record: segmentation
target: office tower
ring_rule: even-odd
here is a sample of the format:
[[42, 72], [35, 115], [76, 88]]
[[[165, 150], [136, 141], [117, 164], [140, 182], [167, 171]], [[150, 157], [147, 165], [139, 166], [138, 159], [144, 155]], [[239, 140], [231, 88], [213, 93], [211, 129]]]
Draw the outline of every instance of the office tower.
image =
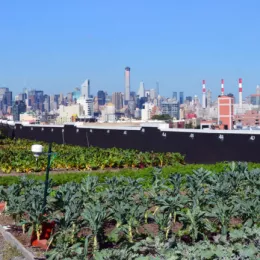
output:
[[60, 105], [64, 105], [64, 98], [62, 92], [59, 96], [58, 101], [59, 106]]
[[77, 99], [77, 104], [80, 104], [82, 106], [83, 110], [83, 114], [80, 115], [80, 117], [87, 118], [93, 118], [94, 114], [94, 105], [93, 98], [85, 98], [85, 96], [81, 96], [81, 97]]
[[184, 92], [179, 92], [179, 101], [180, 105], [183, 104], [184, 100]]
[[75, 88], [75, 89], [72, 93], [73, 102], [75, 102], [76, 104], [77, 99], [81, 96], [81, 92], [80, 88]]
[[142, 109], [144, 104], [148, 101], [148, 98], [146, 97], [140, 97], [142, 98], [138, 98], [137, 101], [137, 106], [136, 104], [137, 108]]
[[187, 96], [186, 99], [187, 101], [192, 102], [192, 97], [191, 96]]
[[11, 91], [7, 91], [5, 94], [6, 101], [6, 105], [8, 106], [12, 106], [12, 92]]
[[178, 92], [173, 92], [172, 99], [177, 101], [178, 100], [177, 93]]
[[24, 101], [15, 101], [13, 108], [12, 115], [13, 113], [13, 121], [20, 121], [20, 114], [26, 112], [26, 105]]
[[146, 96], [149, 100], [150, 96], [150, 90], [146, 90], [145, 93], [145, 98]]
[[43, 91], [39, 90], [31, 90], [30, 92], [29, 90], [28, 97], [28, 105], [32, 107], [30, 108], [34, 111], [38, 110], [42, 111], [43, 107], [44, 97], [44, 95]]
[[55, 101], [55, 95], [51, 95], [50, 98], [50, 109], [51, 111], [56, 110], [57, 110], [58, 104], [59, 103]]
[[50, 110], [50, 96], [48, 95], [44, 95], [44, 104], [43, 102], [44, 107], [43, 111], [49, 112]]
[[67, 100], [68, 104], [74, 103], [73, 102], [73, 96], [72, 92], [68, 93], [67, 94]]
[[145, 93], [144, 82], [142, 81], [141, 80], [140, 84], [137, 94], [139, 97], [140, 98], [145, 97]]
[[4, 87], [3, 87], [1, 88], [0, 89], [0, 95], [1, 95], [5, 94], [8, 90], [9, 92], [9, 89]]
[[90, 94], [90, 80], [88, 79], [86, 79], [82, 85], [81, 88], [81, 95], [86, 98], [89, 98]]
[[130, 67], [126, 67], [125, 70], [125, 94], [124, 96], [125, 104], [128, 104], [128, 102], [130, 99]]
[[21, 93], [19, 94], [18, 95], [18, 100], [25, 101], [26, 99], [26, 94], [25, 93]]
[[98, 101], [98, 105], [101, 106], [105, 105], [106, 101], [106, 93], [103, 91], [101, 90], [97, 92]]
[[176, 100], [172, 99], [172, 100], [165, 101], [161, 103], [162, 113], [162, 114], [166, 114], [171, 116], [173, 118], [179, 119], [179, 109], [180, 111], [179, 102]]
[[121, 92], [114, 92], [112, 95], [112, 102], [114, 105], [116, 110], [118, 110], [122, 109], [123, 105], [123, 97]]
[[2, 114], [6, 114], [8, 109], [8, 107], [12, 106], [12, 92], [7, 88], [0, 88], [0, 112], [1, 110]]
[[135, 91], [131, 91], [130, 94], [130, 100], [134, 100], [135, 102], [136, 98], [136, 94]]
[[150, 89], [150, 99], [153, 100], [156, 98], [156, 90], [154, 89]]
[[28, 104], [29, 92], [27, 88], [25, 88], [23, 89], [23, 93], [24, 93], [26, 97], [25, 102], [25, 103], [28, 108]]
[[128, 108], [130, 115], [132, 115], [133, 117], [134, 113], [134, 112], [136, 108], [136, 102], [134, 100], [130, 100], [128, 103]]

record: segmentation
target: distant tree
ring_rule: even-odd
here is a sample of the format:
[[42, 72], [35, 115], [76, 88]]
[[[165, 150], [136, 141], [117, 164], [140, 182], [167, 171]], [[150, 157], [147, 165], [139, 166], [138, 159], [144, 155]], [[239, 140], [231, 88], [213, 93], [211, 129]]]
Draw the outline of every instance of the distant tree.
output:
[[188, 129], [193, 129], [192, 123], [187, 123], [186, 125], [185, 123], [185, 128]]
[[150, 119], [157, 120], [165, 120], [163, 121], [168, 120], [172, 119], [170, 115], [166, 114], [162, 114], [164, 115], [156, 115], [152, 116], [152, 118]]

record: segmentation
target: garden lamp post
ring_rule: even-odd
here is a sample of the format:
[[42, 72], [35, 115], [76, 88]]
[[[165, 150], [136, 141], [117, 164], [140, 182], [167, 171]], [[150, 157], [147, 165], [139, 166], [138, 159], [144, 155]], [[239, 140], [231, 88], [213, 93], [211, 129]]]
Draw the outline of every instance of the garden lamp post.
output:
[[[49, 174], [51, 161], [52, 149], [52, 143], [49, 143], [48, 154], [47, 152], [48, 157], [47, 164], [45, 180], [44, 198], [43, 203], [44, 210], [47, 202], [47, 195], [49, 179]], [[38, 161], [38, 157], [42, 154], [43, 154], [43, 147], [42, 145], [34, 144], [36, 145], [32, 145], [31, 150], [34, 155], [36, 159], [36, 161]]]

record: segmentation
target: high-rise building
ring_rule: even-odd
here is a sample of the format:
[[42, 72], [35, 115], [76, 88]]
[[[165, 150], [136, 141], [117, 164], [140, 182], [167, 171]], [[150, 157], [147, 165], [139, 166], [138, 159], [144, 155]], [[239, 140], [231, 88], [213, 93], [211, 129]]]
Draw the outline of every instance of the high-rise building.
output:
[[162, 113], [162, 114], [166, 114], [170, 115], [173, 118], [179, 119], [179, 112], [180, 108], [179, 103], [177, 100], [175, 100], [171, 99], [173, 100], [168, 100], [161, 103]]
[[59, 105], [64, 105], [64, 97], [62, 93], [59, 95], [59, 100], [58, 101]]
[[43, 91], [39, 90], [32, 90], [28, 92], [28, 106], [30, 106], [33, 111], [39, 110], [42, 111], [44, 99], [44, 95]]
[[92, 98], [86, 98], [83, 96], [81, 96], [77, 101], [77, 103], [82, 105], [83, 109], [83, 113], [85, 114], [81, 115], [80, 116], [80, 117], [87, 118], [92, 118], [94, 115], [94, 103]]
[[7, 106], [12, 106], [12, 92], [10, 91], [8, 91], [5, 93], [6, 101]]
[[81, 92], [80, 88], [75, 88], [75, 89], [72, 93], [72, 97], [74, 102], [76, 102], [79, 97], [81, 96]]
[[182, 104], [184, 103], [184, 92], [180, 92], [179, 95], [179, 103]]
[[0, 111], [2, 114], [6, 114], [8, 109], [8, 107], [12, 106], [12, 92], [7, 88], [0, 88]]
[[186, 99], [187, 101], [192, 102], [192, 96], [187, 96]]
[[106, 101], [106, 93], [103, 91], [101, 90], [97, 92], [98, 101], [98, 105], [101, 106], [105, 105]]
[[20, 121], [20, 114], [26, 112], [26, 105], [24, 101], [15, 101], [12, 112], [13, 114], [13, 121]]
[[67, 94], [67, 100], [68, 104], [71, 104], [73, 101], [73, 96], [72, 92], [68, 93]]
[[141, 80], [140, 84], [137, 94], [139, 97], [140, 98], [145, 97], [145, 93], [144, 82], [142, 81]]
[[128, 102], [130, 99], [130, 67], [126, 67], [125, 70], [125, 94], [124, 96], [125, 104], [128, 104]]
[[44, 110], [45, 112], [49, 112], [50, 110], [50, 96], [48, 95], [44, 95], [44, 101], [43, 106], [44, 104]]
[[233, 129], [233, 124], [234, 106], [234, 98], [231, 96], [219, 96], [218, 99], [218, 124], [222, 126], [225, 130], [229, 130]]
[[146, 96], [149, 100], [150, 98], [150, 90], [146, 90], [145, 93], [145, 98]]
[[138, 98], [137, 101], [137, 108], [142, 109], [144, 104], [148, 101], [148, 98], [146, 97], [141, 97], [143, 98]]
[[55, 101], [55, 95], [51, 95], [50, 98], [50, 109], [51, 111], [59, 109], [58, 108], [58, 102]]
[[130, 100], [128, 103], [128, 110], [130, 115], [133, 116], [136, 108], [136, 102], [134, 100]]
[[173, 92], [172, 99], [177, 101], [178, 100], [177, 93], [178, 92]]
[[150, 99], [153, 100], [157, 97], [156, 92], [156, 90], [154, 89], [150, 89]]
[[121, 92], [114, 92], [112, 95], [112, 102], [114, 105], [116, 110], [118, 110], [122, 109], [123, 105], [123, 97]]
[[86, 98], [89, 98], [90, 94], [90, 80], [88, 79], [86, 79], [82, 85], [81, 88], [81, 95]]

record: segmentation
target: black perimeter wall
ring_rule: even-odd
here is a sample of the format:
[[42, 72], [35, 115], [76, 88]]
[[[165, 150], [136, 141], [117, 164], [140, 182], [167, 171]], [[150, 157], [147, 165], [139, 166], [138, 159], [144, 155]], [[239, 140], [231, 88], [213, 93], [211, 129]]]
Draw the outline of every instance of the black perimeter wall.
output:
[[128, 130], [85, 128], [79, 128], [72, 125], [57, 126], [53, 127], [49, 126], [26, 126], [19, 124], [11, 125], [1, 124], [0, 129], [5, 135], [11, 138], [19, 138], [39, 141], [52, 142], [60, 144], [67, 144], [85, 146], [95, 146], [103, 148], [108, 148], [115, 147], [129, 149], [137, 149], [143, 151], [168, 152], [178, 152], [184, 155], [187, 163], [214, 163], [224, 161], [237, 161], [260, 162], [260, 135], [229, 133], [223, 133], [224, 139], [220, 139], [220, 133], [193, 132], [195, 138], [191, 138], [191, 132], [178, 132], [170, 131], [162, 132], [156, 127], [144, 127], [139, 130]]

